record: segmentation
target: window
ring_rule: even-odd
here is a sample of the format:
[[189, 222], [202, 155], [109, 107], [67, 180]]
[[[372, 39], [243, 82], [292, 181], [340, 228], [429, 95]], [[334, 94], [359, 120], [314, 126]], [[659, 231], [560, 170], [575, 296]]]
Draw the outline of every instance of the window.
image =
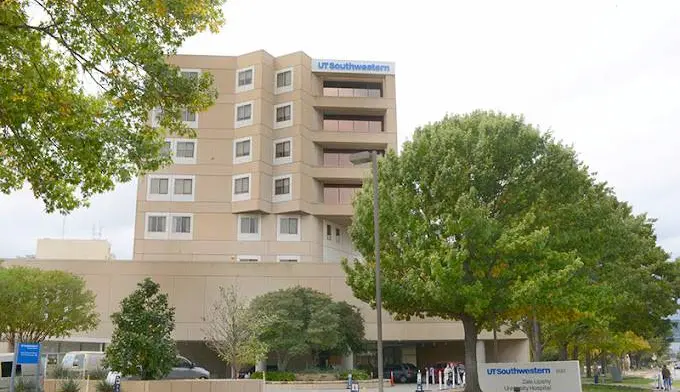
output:
[[194, 201], [194, 184], [195, 186], [194, 176], [180, 175], [149, 175], [147, 178], [148, 187], [146, 200], [151, 201]]
[[174, 184], [174, 195], [189, 195], [193, 194], [193, 179], [189, 178], [176, 178]]
[[148, 220], [147, 231], [150, 233], [166, 233], [166, 226], [167, 216], [156, 216], [150, 215], [152, 216], [148, 216]]
[[236, 164], [248, 162], [252, 160], [251, 151], [252, 137], [247, 137], [234, 140], [233, 163]]
[[293, 104], [289, 102], [283, 104], [275, 105], [275, 120], [274, 127], [275, 129], [287, 127], [292, 126], [292, 120], [293, 114], [292, 112], [293, 108]]
[[273, 182], [274, 195], [273, 196], [273, 202], [277, 202], [288, 201], [292, 199], [292, 191], [291, 193], [292, 185], [292, 175], [286, 175], [284, 176], [274, 177]]
[[254, 78], [255, 68], [253, 67], [246, 68], [237, 70], [236, 75], [236, 92], [242, 92], [250, 90], [254, 88]]
[[185, 109], [182, 109], [182, 120], [187, 123], [189, 123], [187, 125], [191, 127], [197, 127], [197, 115], [195, 112], [191, 112]]
[[300, 260], [300, 256], [298, 255], [281, 255], [277, 256], [277, 261], [280, 262], [299, 262]]
[[260, 240], [260, 233], [259, 229], [260, 223], [260, 217], [256, 215], [243, 215], [238, 217], [238, 240], [243, 241], [256, 240]]
[[246, 102], [248, 103], [237, 104], [235, 107], [235, 117], [236, 119], [235, 124], [235, 128], [243, 127], [245, 126], [252, 125], [253, 121], [253, 102]]
[[181, 75], [186, 78], [197, 80], [199, 76], [200, 72], [200, 70], [196, 69], [182, 69], [181, 71]]
[[238, 262], [259, 262], [260, 260], [260, 256], [254, 255], [238, 255], [237, 258]]
[[173, 233], [191, 233], [191, 217], [187, 216], [173, 216]]
[[340, 229], [338, 228], [337, 227], [335, 231], [336, 233], [336, 242], [340, 243]]
[[149, 194], [167, 195], [168, 191], [169, 179], [167, 178], [150, 178], [150, 185]]
[[298, 218], [293, 218], [287, 217], [289, 218], [281, 218], [280, 221], [280, 234], [284, 234], [297, 235], [298, 233]]
[[164, 150], [167, 149], [173, 157], [174, 164], [196, 164], [196, 153], [197, 141], [189, 139], [166, 139], [165, 142]]
[[291, 91], [293, 90], [293, 71], [292, 67], [287, 69], [281, 70], [276, 72], [275, 83], [275, 94], [278, 94]]
[[250, 199], [250, 185], [251, 175], [249, 174], [243, 175], [233, 176], [233, 184], [232, 201], [241, 201]]
[[327, 240], [331, 240], [332, 238], [332, 229], [331, 225], [327, 225], [326, 228], [326, 234]]
[[162, 149], [162, 152], [165, 154], [172, 154], [172, 143], [170, 140], [166, 140]]
[[279, 139], [274, 141], [274, 154], [273, 163], [277, 165], [280, 164], [292, 163], [292, 138], [285, 138], [283, 139]]
[[278, 216], [277, 241], [300, 241], [300, 218], [296, 216]]
[[146, 222], [145, 233], [145, 239], [174, 240], [188, 240], [192, 238], [192, 214], [181, 213], [177, 214], [171, 213], [146, 213], [145, 218]]
[[176, 156], [179, 158], [194, 158], [195, 142], [191, 141], [178, 141], [176, 144]]

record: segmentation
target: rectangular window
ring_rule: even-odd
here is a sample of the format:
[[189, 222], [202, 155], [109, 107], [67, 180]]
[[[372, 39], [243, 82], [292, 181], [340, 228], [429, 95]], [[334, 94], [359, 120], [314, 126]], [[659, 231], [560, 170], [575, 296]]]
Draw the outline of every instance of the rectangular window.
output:
[[249, 193], [249, 182], [250, 178], [248, 177], [241, 177], [243, 178], [238, 178], [234, 180], [234, 193], [237, 194], [244, 194]]
[[336, 242], [340, 243], [340, 229], [338, 228], [336, 228]]
[[151, 178], [150, 181], [150, 191], [149, 189], [150, 194], [166, 195], [168, 194], [169, 178]]
[[166, 228], [167, 216], [156, 216], [152, 215], [148, 217], [148, 221], [147, 232], [152, 233], [166, 233]]
[[291, 155], [291, 141], [282, 141], [284, 142], [280, 142], [276, 143], [275, 148], [275, 158], [283, 158], [290, 157]]
[[291, 119], [291, 112], [292, 108], [290, 104], [285, 106], [279, 107], [276, 110], [276, 122], [283, 122], [290, 121]]
[[290, 178], [283, 178], [275, 180], [275, 195], [282, 195], [289, 194], [290, 192]]
[[195, 142], [191, 141], [178, 141], [176, 144], [176, 156], [182, 158], [194, 158]]
[[260, 261], [260, 257], [259, 256], [251, 255], [239, 255], [237, 258], [239, 263], [240, 262], [258, 262]]
[[197, 80], [199, 75], [199, 71], [196, 71], [182, 70], [181, 73], [182, 76], [186, 78], [191, 79]]
[[294, 235], [298, 235], [298, 218], [289, 217], [280, 218], [280, 234]]
[[161, 151], [162, 151], [163, 154], [172, 154], [172, 143], [170, 140], [166, 140], [164, 143], [164, 145]]
[[300, 260], [300, 256], [296, 255], [280, 255], [278, 256], [277, 257], [277, 261], [280, 262], [284, 262], [288, 263], [293, 262], [299, 262]]
[[242, 157], [249, 156], [250, 154], [250, 140], [242, 140], [244, 141], [240, 141], [236, 142], [236, 147], [235, 145], [236, 151], [235, 156], [238, 157]]
[[332, 229], [331, 225], [327, 225], [326, 228], [326, 234], [327, 240], [331, 240], [332, 238]]
[[238, 87], [242, 87], [254, 84], [253, 83], [253, 69], [247, 69], [238, 72]]
[[251, 119], [252, 115], [252, 106], [251, 104], [247, 104], [245, 105], [239, 106], [237, 109], [237, 121], [245, 121]]
[[174, 186], [174, 195], [191, 195], [193, 192], [193, 180], [191, 179], [177, 178], [179, 179], [175, 179]]
[[244, 216], [240, 218], [240, 233], [245, 234], [257, 234], [259, 229], [258, 224], [258, 218], [254, 216]]
[[173, 216], [173, 233], [191, 233], [191, 217], [187, 216]]
[[276, 77], [277, 83], [276, 85], [277, 89], [288, 87], [292, 85], [292, 70], [289, 70], [285, 71], [278, 72]]
[[195, 112], [191, 112], [185, 109], [183, 109], [182, 112], [182, 120], [186, 122], [195, 122], [197, 121], [197, 117]]
[[253, 67], [246, 68], [240, 69], [236, 71], [236, 89], [235, 87], [236, 92], [243, 92], [251, 90], [254, 88], [255, 68]]

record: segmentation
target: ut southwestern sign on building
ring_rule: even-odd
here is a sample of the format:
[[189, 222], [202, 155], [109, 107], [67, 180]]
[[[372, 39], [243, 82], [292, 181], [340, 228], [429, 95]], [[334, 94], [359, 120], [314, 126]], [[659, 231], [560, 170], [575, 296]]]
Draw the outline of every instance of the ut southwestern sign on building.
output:
[[480, 388], [486, 392], [512, 392], [516, 391], [529, 392], [535, 391], [564, 392], [582, 392], [578, 361], [557, 361], [555, 362], [511, 363], [483, 363], [478, 365]]
[[347, 60], [312, 59], [312, 72], [319, 72], [351, 73], [370, 74], [395, 75], [395, 64], [391, 62], [355, 61]]

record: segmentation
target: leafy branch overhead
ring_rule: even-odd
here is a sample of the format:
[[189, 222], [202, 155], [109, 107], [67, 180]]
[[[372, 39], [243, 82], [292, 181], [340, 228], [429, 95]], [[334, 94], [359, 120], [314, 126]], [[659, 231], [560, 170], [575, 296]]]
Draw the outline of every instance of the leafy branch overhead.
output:
[[[221, 10], [224, 0], [114, 0], [108, 1], [13, 0], [0, 2], [0, 65], [0, 129], [0, 192], [11, 193], [28, 183], [36, 197], [42, 199], [48, 212], [68, 212], [85, 204], [92, 195], [113, 189], [116, 182], [127, 182], [142, 172], [152, 171], [169, 162], [170, 157], [162, 152], [164, 136], [172, 134], [193, 135], [181, 120], [182, 110], [197, 112], [209, 107], [217, 96], [210, 73], [201, 73], [198, 78], [183, 78], [177, 67], [165, 62], [187, 38], [206, 30], [217, 31], [224, 21]], [[148, 122], [150, 110], [162, 106], [164, 115], [158, 128], [152, 128]]]

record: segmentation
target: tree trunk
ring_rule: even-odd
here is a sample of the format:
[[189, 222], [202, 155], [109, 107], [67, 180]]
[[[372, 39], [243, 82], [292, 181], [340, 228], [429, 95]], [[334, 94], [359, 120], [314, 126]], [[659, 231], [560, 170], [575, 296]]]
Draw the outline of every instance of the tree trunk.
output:
[[477, 365], [477, 357], [476, 353], [478, 336], [477, 326], [474, 320], [468, 316], [464, 316], [461, 318], [464, 328], [464, 341], [465, 357], [466, 379], [465, 392], [482, 392], [479, 385], [479, 381]]
[[531, 322], [531, 328], [530, 328], [532, 332], [530, 338], [534, 356], [532, 359], [533, 361], [538, 362], [542, 360], [543, 346], [541, 340], [541, 328], [534, 310]]
[[277, 354], [277, 365], [278, 371], [285, 371], [287, 366], [288, 361], [288, 357], [287, 355]]
[[494, 316], [493, 335], [493, 361], [497, 363], [499, 362], [498, 357], [498, 349], [497, 328], [497, 322], [495, 317]]
[[602, 374], [605, 374], [606, 372], [606, 363], [607, 365], [606, 358], [606, 352], [604, 351], [602, 351], [600, 355], [600, 359], [602, 370]]
[[234, 364], [233, 363], [230, 367], [231, 375], [230, 375], [232, 379], [237, 379], [238, 377], [238, 373], [237, 366]]
[[592, 364], [592, 355], [591, 350], [587, 349], [585, 354], [586, 370], [586, 374], [587, 378], [593, 377], [592, 376], [592, 368], [591, 370]]
[[578, 361], [579, 359], [579, 348], [577, 344], [574, 344], [573, 350], [572, 353], [572, 359]]
[[561, 343], [560, 346], [559, 356], [559, 360], [564, 361], [566, 361], [568, 358], [568, 343]]

